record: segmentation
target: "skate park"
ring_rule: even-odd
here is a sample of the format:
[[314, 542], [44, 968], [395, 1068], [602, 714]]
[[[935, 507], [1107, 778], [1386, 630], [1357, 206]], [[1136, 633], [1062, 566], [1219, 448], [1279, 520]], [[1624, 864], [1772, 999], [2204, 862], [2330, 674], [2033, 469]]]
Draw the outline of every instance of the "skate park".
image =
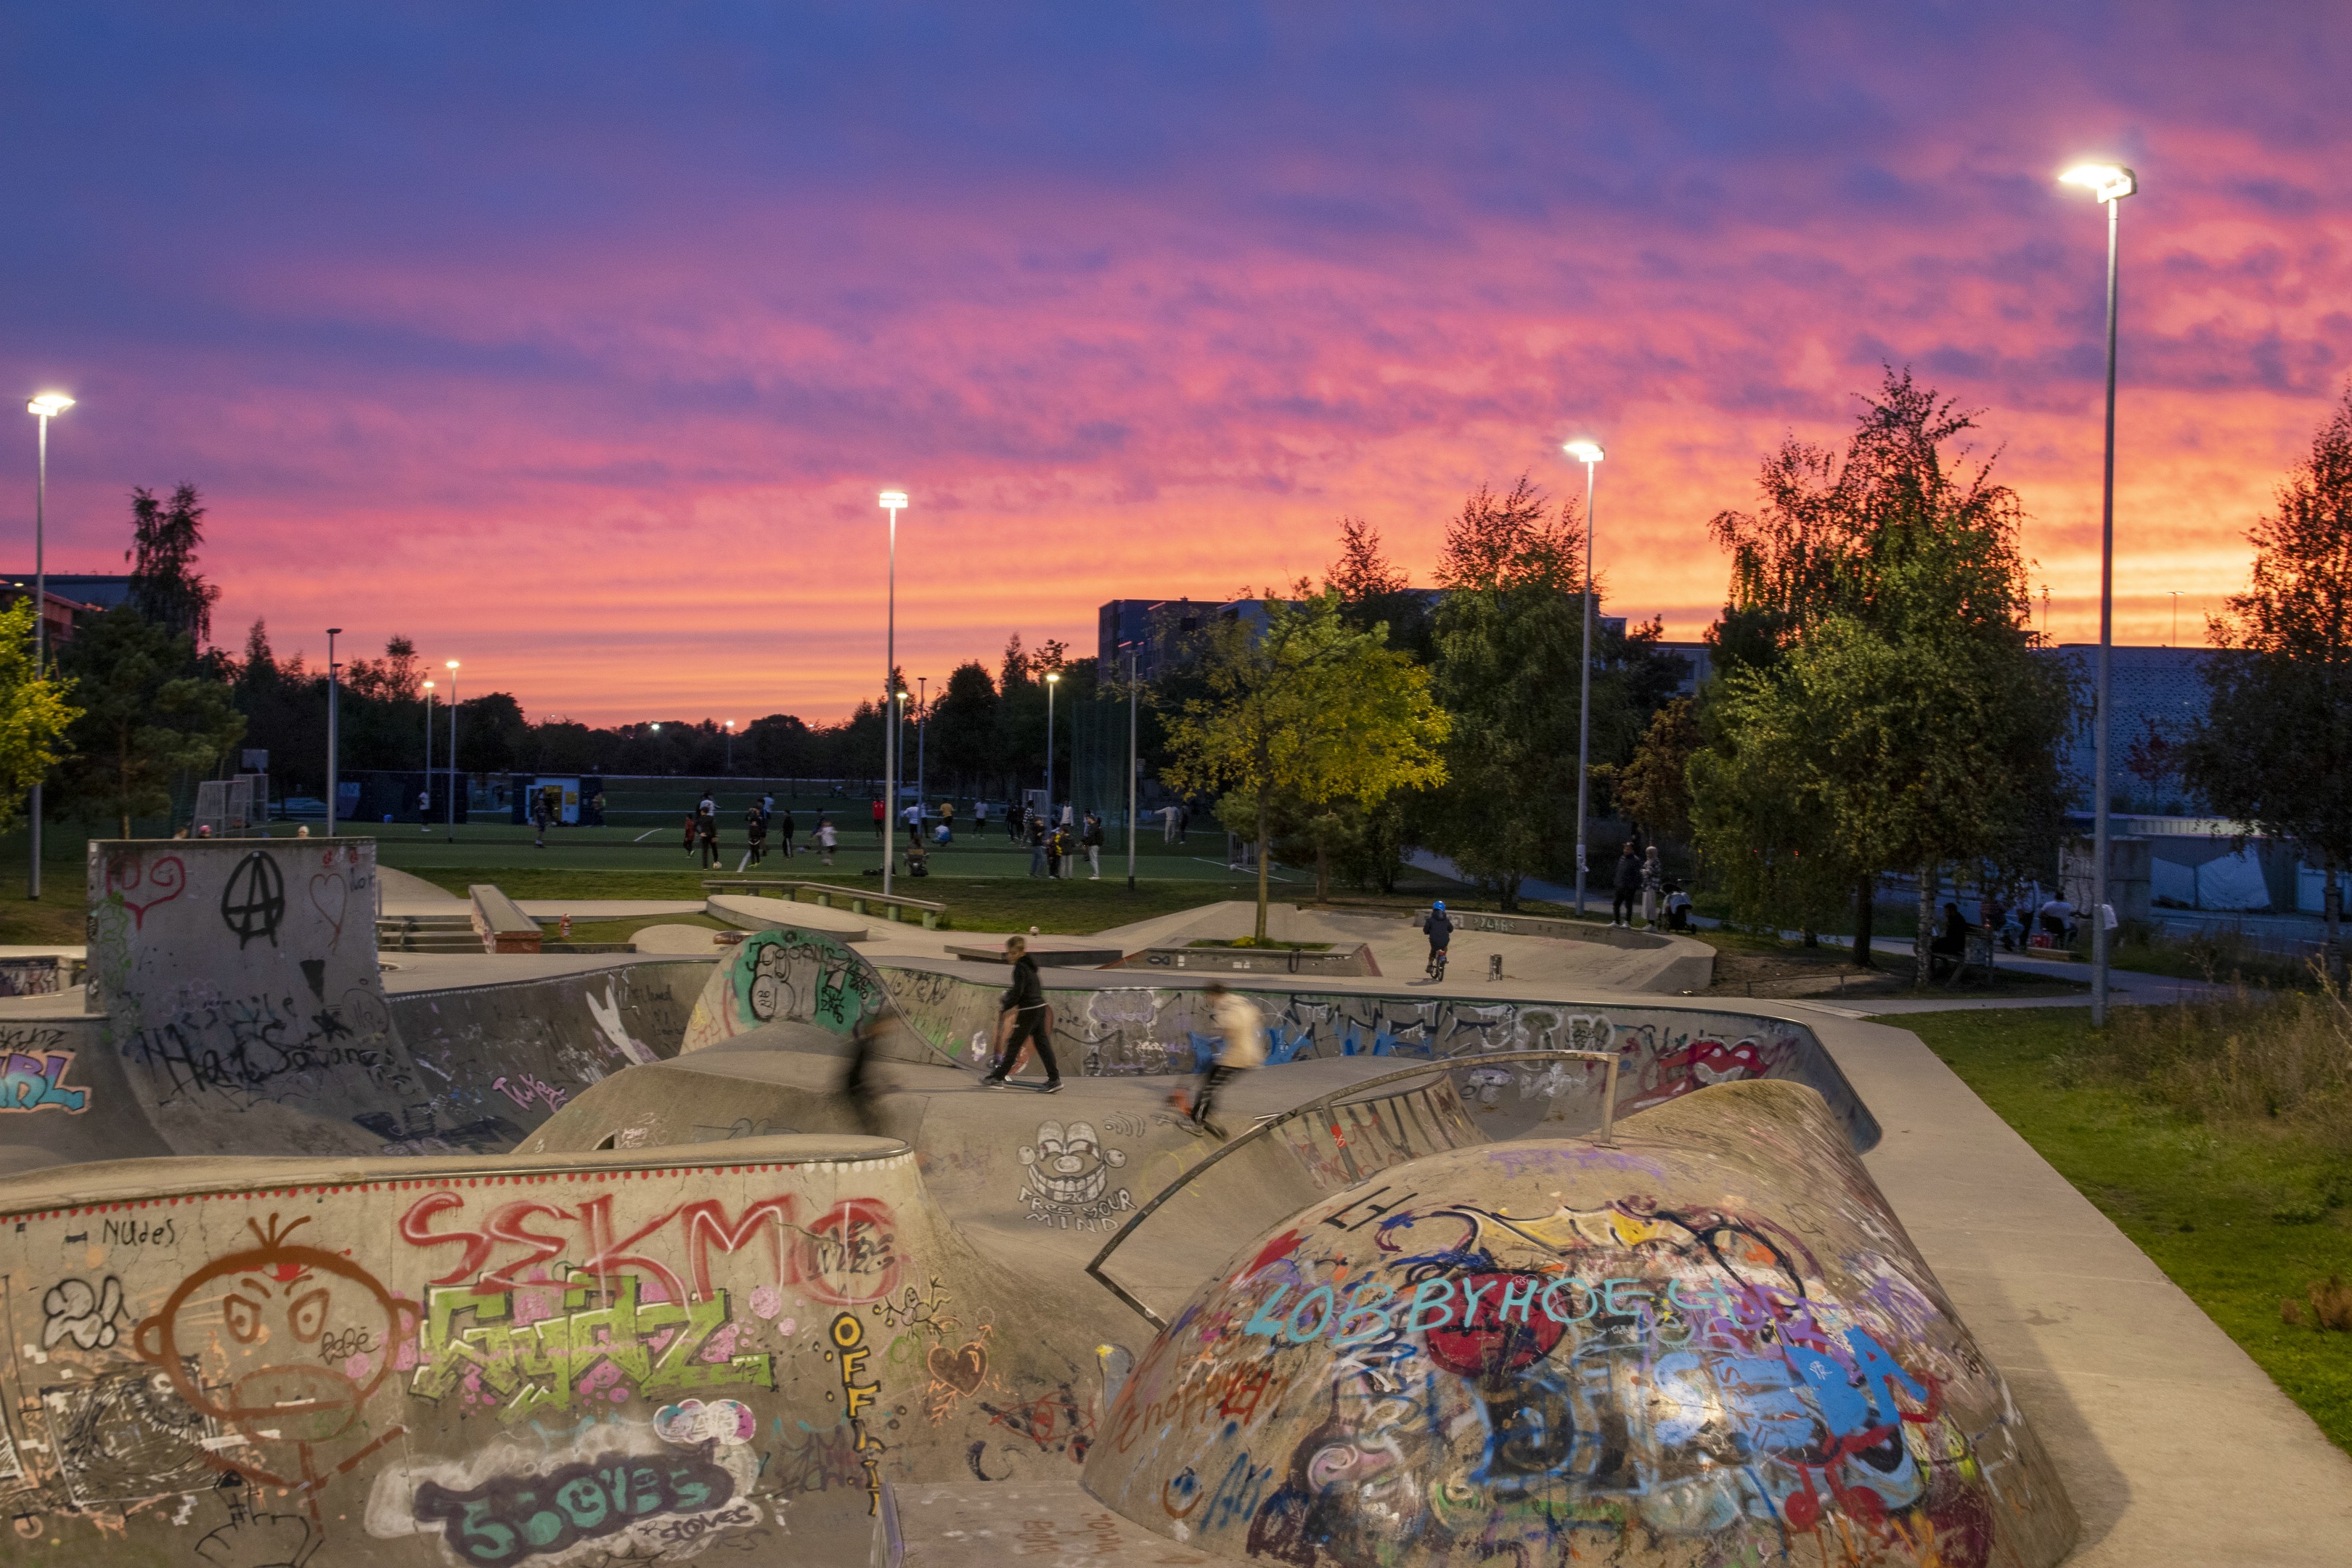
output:
[[[1002, 939], [853, 909], [714, 894], [734, 933], [676, 926], [625, 953], [379, 953], [373, 843], [352, 839], [92, 844], [88, 989], [9, 1000], [8, 1400], [1, 1468], [16, 1562], [475, 1563], [656, 1561], [733, 1550], [752, 1562], [2007, 1563], [2329, 1562], [2347, 1536], [2345, 1463], [2184, 1296], [1906, 1033], [1814, 1005], [1692, 1000], [1687, 952], [1507, 931], [1465, 931], [1443, 985], [1408, 977], [1414, 933], [1394, 919], [1286, 910], [1287, 934], [1367, 954], [1370, 973], [1300, 974], [1149, 963], [1236, 918], [1221, 908], [1038, 945], [1096, 962], [1045, 964], [1065, 1093], [979, 1090], [1003, 968], [982, 954]], [[1224, 1145], [1186, 1131], [1168, 1102], [1205, 1049], [1211, 979], [1251, 995], [1268, 1026], [1268, 1064], [1233, 1089]], [[874, 1016], [895, 1021], [870, 1125], [834, 1091], [846, 1033]]]

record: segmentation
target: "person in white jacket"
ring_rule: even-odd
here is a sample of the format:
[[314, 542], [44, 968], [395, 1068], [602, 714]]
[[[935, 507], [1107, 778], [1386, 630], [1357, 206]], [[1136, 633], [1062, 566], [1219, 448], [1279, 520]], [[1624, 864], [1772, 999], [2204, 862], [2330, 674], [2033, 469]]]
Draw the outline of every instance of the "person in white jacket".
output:
[[1202, 1071], [1193, 1100], [1192, 1121], [1195, 1126], [1222, 1140], [1227, 1135], [1210, 1117], [1217, 1091], [1239, 1074], [1263, 1066], [1265, 1059], [1265, 1026], [1257, 1007], [1244, 997], [1230, 992], [1221, 982], [1212, 982], [1206, 989], [1218, 1043], [1213, 1058]]

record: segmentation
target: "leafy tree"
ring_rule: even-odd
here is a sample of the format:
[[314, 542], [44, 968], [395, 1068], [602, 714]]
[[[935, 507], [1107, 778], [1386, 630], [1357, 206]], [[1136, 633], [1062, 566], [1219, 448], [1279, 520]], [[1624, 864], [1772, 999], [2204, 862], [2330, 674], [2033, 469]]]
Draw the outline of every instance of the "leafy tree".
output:
[[1340, 520], [1340, 555], [1325, 573], [1325, 587], [1341, 595], [1344, 619], [1361, 629], [1387, 625], [1389, 645], [1426, 662], [1429, 651], [1432, 595], [1412, 590], [1405, 574], [1384, 557], [1378, 531], [1360, 519]]
[[70, 702], [75, 694], [72, 680], [43, 676], [36, 668], [32, 651], [34, 623], [33, 599], [26, 595], [0, 613], [0, 832], [14, 827], [21, 817], [26, 795], [65, 756], [65, 737], [82, 712]]
[[1223, 622], [1208, 630], [1202, 667], [1208, 695], [1192, 700], [1171, 726], [1171, 783], [1189, 793], [1224, 793], [1221, 816], [1239, 809], [1258, 849], [1256, 939], [1266, 937], [1267, 852], [1277, 811], [1308, 812], [1343, 798], [1369, 806], [1402, 790], [1438, 784], [1445, 774], [1437, 750], [1446, 737], [1448, 718], [1432, 699], [1427, 671], [1386, 645], [1384, 631], [1351, 629], [1341, 618], [1339, 595], [1325, 592], [1295, 605], [1281, 598], [1264, 599], [1265, 627], [1259, 635], [1239, 618]]
[[[1868, 963], [1871, 902], [1879, 873], [1899, 868], [1920, 876], [1916, 972], [1927, 979], [1939, 867], [1958, 860], [2021, 868], [2055, 838], [2063, 795], [2056, 750], [2074, 706], [2065, 674], [2031, 653], [2026, 576], [2018, 542], [2022, 512], [2014, 492], [1993, 479], [1990, 466], [1945, 455], [1943, 448], [1974, 427], [1974, 418], [1891, 367], [1842, 455], [1790, 439], [1763, 464], [1761, 512], [1718, 514], [1710, 528], [1733, 555], [1732, 611], [1717, 646], [1738, 646], [1732, 669], [1712, 689], [1725, 710], [1706, 727], [1711, 755], [1694, 758], [1690, 773], [1701, 840], [1717, 864], [1841, 866], [1852, 872], [1857, 907], [1856, 963]], [[1751, 912], [1769, 913], [1768, 882], [1749, 881]], [[1794, 889], [1809, 905], [1819, 885], [1806, 879]]]
[[999, 772], [994, 744], [997, 730], [998, 689], [985, 666], [974, 659], [955, 668], [935, 705], [930, 723], [932, 750], [940, 778], [968, 788], [979, 787]]
[[2326, 874], [2324, 910], [2329, 969], [2339, 981], [2346, 975], [2341, 874], [2352, 862], [2352, 388], [2276, 493], [2276, 510], [2249, 529], [2254, 557], [2250, 584], [2210, 621], [2210, 640], [2239, 654], [2209, 660], [2204, 668], [2211, 696], [2206, 717], [2182, 747], [2184, 771], [2215, 810], [2299, 846]]
[[234, 708], [231, 688], [205, 675], [189, 673], [195, 662], [191, 639], [144, 619], [128, 602], [81, 624], [61, 650], [60, 663], [76, 681], [76, 696], [86, 705], [68, 732], [75, 753], [65, 776], [71, 796], [116, 818], [121, 837], [129, 837], [133, 816], [159, 815], [170, 811], [174, 779], [211, 773], [246, 732], [246, 718]]
[[195, 486], [183, 481], [166, 503], [143, 486], [132, 490], [133, 543], [125, 557], [132, 565], [128, 602], [139, 615], [172, 636], [187, 637], [193, 648], [201, 648], [210, 638], [212, 609], [220, 591], [194, 570], [194, 559], [203, 539], [202, 521], [206, 512]]
[[1688, 762], [1700, 744], [1693, 699], [1677, 698], [1660, 705], [1629, 763], [1615, 773], [1613, 783], [1617, 804], [1637, 823], [1653, 836], [1688, 840], [1692, 832], [1691, 795], [1687, 775]]
[[1433, 690], [1454, 721], [1444, 752], [1446, 786], [1429, 804], [1426, 839], [1471, 876], [1496, 886], [1505, 910], [1516, 909], [1520, 882], [1568, 863], [1574, 838], [1579, 714], [1575, 680], [1582, 660], [1582, 544], [1573, 501], [1551, 516], [1540, 496], [1524, 478], [1504, 496], [1481, 486], [1450, 526], [1440, 562], [1439, 581], [1449, 591], [1435, 616]]

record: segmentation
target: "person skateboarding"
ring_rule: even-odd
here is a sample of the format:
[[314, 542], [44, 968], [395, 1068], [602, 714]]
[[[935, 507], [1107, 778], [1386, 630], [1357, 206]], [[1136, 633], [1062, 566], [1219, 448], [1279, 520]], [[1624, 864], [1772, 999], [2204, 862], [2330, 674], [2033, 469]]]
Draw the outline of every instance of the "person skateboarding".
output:
[[877, 1106], [879, 1091], [870, 1076], [870, 1064], [879, 1057], [884, 1037], [892, 1026], [887, 1015], [877, 1013], [863, 1018], [853, 1031], [843, 1076], [836, 1090], [845, 1110], [867, 1136], [884, 1136], [885, 1129]]
[[1022, 1056], [1024, 1045], [1033, 1044], [1048, 1077], [1039, 1091], [1051, 1094], [1061, 1089], [1062, 1082], [1051, 1041], [1051, 1019], [1035, 960], [1027, 953], [1025, 938], [1015, 934], [1006, 941], [1005, 954], [1013, 968], [1013, 980], [1002, 997], [999, 1033], [1004, 1037], [999, 1063], [982, 1080], [982, 1088], [1003, 1088]]
[[1223, 1129], [1210, 1118], [1219, 1089], [1244, 1072], [1264, 1066], [1265, 1026], [1257, 1007], [1247, 999], [1228, 990], [1221, 982], [1211, 982], [1206, 989], [1218, 1043], [1213, 1057], [1202, 1071], [1191, 1114], [1192, 1125], [1222, 1141], [1227, 1136]]

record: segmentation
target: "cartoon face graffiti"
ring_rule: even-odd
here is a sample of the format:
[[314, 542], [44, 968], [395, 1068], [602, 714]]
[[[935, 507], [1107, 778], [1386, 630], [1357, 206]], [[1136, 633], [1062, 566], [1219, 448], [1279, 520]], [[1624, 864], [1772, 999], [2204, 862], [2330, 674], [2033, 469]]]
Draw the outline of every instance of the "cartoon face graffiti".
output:
[[1103, 1148], [1095, 1126], [1084, 1121], [1064, 1124], [1050, 1120], [1040, 1123], [1035, 1144], [1019, 1149], [1020, 1161], [1028, 1170], [1029, 1191], [1045, 1203], [1069, 1207], [1083, 1207], [1103, 1199], [1109, 1185], [1111, 1169], [1125, 1165], [1128, 1155], [1121, 1150]]
[[[326, 1478], [314, 1470], [311, 1449], [354, 1434], [367, 1402], [391, 1371], [390, 1347], [402, 1340], [414, 1314], [361, 1267], [344, 1256], [287, 1240], [308, 1218], [280, 1227], [274, 1214], [267, 1226], [248, 1220], [259, 1246], [215, 1259], [184, 1279], [155, 1315], [139, 1323], [134, 1339], [140, 1358], [163, 1369], [186, 1404], [245, 1435], [247, 1444], [224, 1451], [222, 1467], [272, 1484], [307, 1488]], [[291, 1476], [270, 1472], [288, 1444], [296, 1448]], [[330, 1344], [379, 1346], [378, 1352], [333, 1356]], [[362, 1456], [403, 1430], [394, 1426], [367, 1445]]]

